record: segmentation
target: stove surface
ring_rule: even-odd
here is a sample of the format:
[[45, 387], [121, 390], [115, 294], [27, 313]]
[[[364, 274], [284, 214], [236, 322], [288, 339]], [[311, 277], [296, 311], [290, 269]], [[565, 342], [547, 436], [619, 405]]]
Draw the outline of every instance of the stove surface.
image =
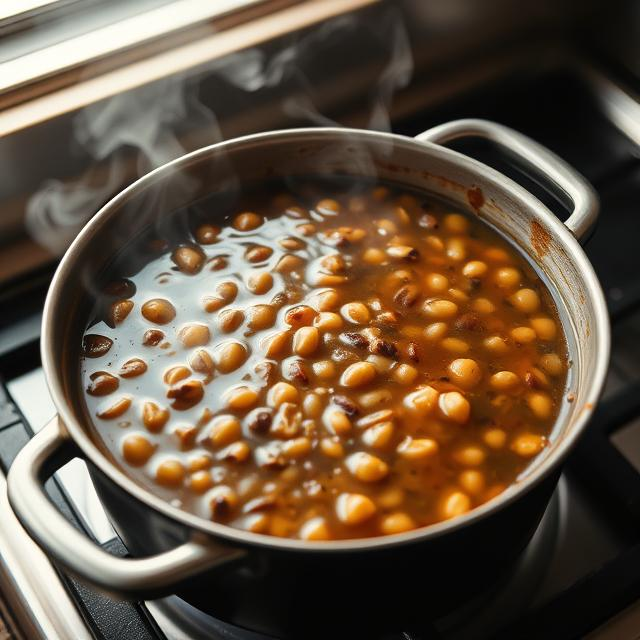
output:
[[[395, 124], [397, 132], [413, 136], [435, 124], [460, 117], [485, 117], [508, 124], [548, 146], [582, 172], [598, 190], [602, 204], [601, 220], [587, 248], [605, 290], [613, 325], [613, 357], [605, 396], [578, 448], [572, 455], [538, 532], [515, 568], [500, 584], [487, 586], [487, 591], [446, 619], [426, 621], [423, 629], [404, 629], [400, 620], [393, 639], [494, 640], [517, 638], [637, 638], [639, 626], [633, 607], [640, 599], [640, 339], [640, 254], [635, 246], [640, 230], [636, 210], [640, 197], [640, 108], [636, 102], [625, 102], [639, 128], [621, 128], [611, 101], [618, 94], [601, 90], [606, 79], [571, 68], [506, 78], [499, 84], [448, 102], [445, 107], [413, 115]], [[215, 621], [174, 597], [152, 602], [129, 603], [115, 601], [62, 574], [50, 574], [63, 587], [38, 593], [51, 610], [72, 606], [84, 620], [74, 637], [196, 640], [202, 638], [261, 640], [264, 636]], [[9, 349], [0, 358], [0, 372], [9, 395], [0, 397], [0, 466], [5, 473], [19, 448], [55, 414], [33, 342], [24, 347]], [[60, 471], [49, 485], [51, 496], [69, 518], [105, 548], [118, 555], [127, 554], [104, 513], [83, 463], [76, 460]], [[562, 218], [567, 215], [558, 201], [487, 145], [468, 143], [458, 148], [520, 180]], [[0, 570], [0, 593], [12, 586]], [[10, 633], [20, 638], [19, 624], [9, 622]]]

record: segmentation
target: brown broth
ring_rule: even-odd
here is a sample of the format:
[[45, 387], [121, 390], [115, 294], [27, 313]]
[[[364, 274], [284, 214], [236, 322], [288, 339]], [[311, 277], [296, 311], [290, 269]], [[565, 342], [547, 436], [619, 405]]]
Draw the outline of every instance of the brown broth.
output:
[[[477, 219], [415, 193], [386, 186], [353, 190], [311, 183], [298, 192], [273, 195], [266, 187], [236, 205], [224, 224], [220, 214], [193, 224], [193, 235], [151, 260], [125, 282], [112, 283], [96, 306], [96, 320], [87, 330], [82, 370], [86, 401], [97, 434], [129, 476], [145, 487], [189, 512], [233, 526], [278, 536], [329, 539], [375, 536], [424, 526], [462, 514], [500, 494], [545, 449], [566, 388], [567, 352], [561, 325], [549, 291], [525, 259], [494, 231]], [[235, 342], [225, 357], [220, 349]]]

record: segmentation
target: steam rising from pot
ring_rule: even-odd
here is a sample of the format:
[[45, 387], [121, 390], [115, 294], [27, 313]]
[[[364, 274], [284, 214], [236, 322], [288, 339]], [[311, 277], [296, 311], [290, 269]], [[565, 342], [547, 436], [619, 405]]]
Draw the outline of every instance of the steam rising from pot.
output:
[[[287, 96], [278, 100], [285, 117], [299, 125], [338, 125], [322, 113], [318, 103], [313, 71], [323, 65], [325, 56], [337, 48], [353, 43], [357, 55], [359, 39], [366, 36], [378, 55], [383, 54], [386, 61], [378, 80], [368, 93], [369, 129], [390, 130], [389, 107], [395, 91], [407, 85], [414, 68], [408, 37], [400, 13], [392, 8], [381, 18], [372, 23], [354, 14], [336, 18], [305, 34], [295, 42], [270, 54], [261, 49], [252, 49], [228, 56], [213, 63], [196, 77], [183, 76], [168, 78], [87, 107], [76, 116], [73, 122], [73, 139], [79, 150], [90, 159], [90, 167], [79, 180], [70, 183], [51, 178], [28, 200], [25, 226], [37, 242], [55, 254], [61, 254], [92, 215], [119, 190], [140, 176], [193, 149], [220, 141], [223, 137], [214, 110], [204, 102], [200, 94], [200, 78], [217, 76], [254, 100], [271, 91], [282, 89]], [[170, 194], [158, 192], [148, 204], [150, 216], [161, 207], [168, 207]], [[182, 198], [194, 187], [189, 176], [183, 175], [179, 181]], [[216, 95], [207, 103], [224, 101], [224, 95]]]

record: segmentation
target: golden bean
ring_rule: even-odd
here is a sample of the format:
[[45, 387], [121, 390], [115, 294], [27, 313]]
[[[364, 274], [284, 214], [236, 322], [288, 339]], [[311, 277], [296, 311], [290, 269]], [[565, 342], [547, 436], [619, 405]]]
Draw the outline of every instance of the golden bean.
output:
[[163, 379], [165, 383], [172, 386], [177, 383], [189, 377], [191, 372], [187, 367], [181, 365], [172, 367], [165, 372]]
[[550, 375], [554, 376], [558, 376], [562, 374], [564, 370], [564, 365], [560, 357], [556, 353], [544, 354], [540, 359], [540, 365], [544, 371]]
[[143, 336], [143, 346], [156, 346], [163, 340], [165, 336], [163, 332], [155, 329], [150, 329], [145, 332]]
[[104, 396], [114, 392], [119, 388], [119, 380], [109, 372], [99, 371], [90, 375], [91, 382], [87, 389], [87, 394], [94, 396]]
[[123, 439], [122, 446], [122, 453], [125, 460], [130, 466], [141, 466], [147, 463], [156, 450], [156, 446], [151, 443], [144, 435], [138, 434], [129, 434]]
[[153, 402], [147, 401], [143, 406], [142, 418], [144, 426], [150, 431], [156, 433], [162, 430], [170, 416], [169, 410], [165, 408], [162, 408]]
[[210, 428], [208, 439], [211, 445], [215, 448], [223, 447], [232, 443], [239, 439], [242, 434], [240, 422], [234, 417], [227, 415], [221, 415], [214, 420]]
[[311, 441], [306, 437], [300, 437], [285, 441], [283, 445], [282, 452], [285, 457], [290, 458], [297, 459], [308, 455], [311, 450]]
[[273, 286], [273, 278], [271, 274], [267, 272], [261, 272], [259, 273], [253, 273], [248, 276], [247, 283], [247, 287], [253, 294], [260, 295], [267, 293]]
[[290, 333], [287, 331], [279, 331], [268, 336], [261, 341], [260, 346], [265, 351], [265, 355], [269, 358], [273, 358], [284, 353], [288, 346], [290, 338]]
[[466, 234], [469, 229], [469, 222], [467, 218], [460, 214], [449, 214], [443, 217], [443, 225], [445, 229], [451, 233]]
[[175, 318], [176, 312], [174, 307], [169, 301], [159, 298], [148, 300], [143, 305], [141, 311], [144, 318], [153, 323], [162, 325], [167, 324]]
[[355, 302], [345, 304], [341, 308], [341, 313], [344, 318], [349, 321], [356, 324], [367, 324], [370, 320], [371, 316], [368, 308], [363, 303]]
[[313, 325], [318, 329], [322, 331], [332, 332], [338, 330], [343, 326], [343, 322], [341, 316], [333, 312], [320, 312], [313, 321]]
[[119, 372], [119, 375], [124, 378], [132, 378], [137, 377], [143, 374], [147, 371], [147, 365], [142, 359], [138, 358], [132, 358], [124, 362]]
[[171, 406], [176, 410], [183, 411], [190, 409], [201, 401], [204, 395], [204, 388], [202, 383], [198, 380], [188, 380], [179, 382], [168, 390], [166, 394], [168, 398], [173, 399]]
[[515, 288], [521, 282], [521, 275], [519, 271], [512, 267], [504, 267], [498, 269], [495, 273], [494, 280], [498, 287], [508, 289]]
[[179, 460], [165, 460], [159, 464], [156, 470], [156, 482], [166, 487], [176, 488], [183, 484], [185, 473], [185, 468]]
[[344, 455], [344, 448], [341, 442], [335, 437], [327, 437], [323, 438], [320, 442], [320, 449], [324, 455], [328, 457], [335, 458], [342, 458]]
[[482, 377], [482, 372], [479, 366], [475, 360], [466, 358], [453, 360], [449, 365], [448, 370], [451, 381], [464, 389], [471, 389], [478, 385]]
[[383, 409], [369, 414], [364, 416], [358, 420], [358, 427], [368, 427], [374, 424], [382, 422], [387, 421], [393, 418], [393, 411], [389, 409]]
[[322, 413], [323, 406], [322, 402], [320, 398], [317, 394], [311, 393], [307, 393], [303, 401], [303, 407], [305, 414], [310, 418], [318, 418]]
[[517, 327], [511, 330], [510, 334], [512, 338], [516, 343], [521, 344], [527, 344], [532, 342], [536, 340], [536, 332], [532, 328], [523, 326], [521, 327]]
[[263, 223], [263, 217], [253, 212], [245, 212], [236, 216], [233, 222], [234, 228], [240, 231], [250, 231], [255, 229]]
[[504, 339], [498, 336], [492, 336], [483, 340], [483, 346], [488, 350], [498, 355], [503, 355], [509, 352], [509, 348]]
[[293, 351], [298, 355], [304, 357], [308, 357], [314, 353], [318, 347], [319, 343], [319, 333], [317, 328], [312, 326], [306, 326], [298, 329], [296, 331], [293, 338]]
[[449, 287], [449, 280], [444, 276], [438, 273], [431, 273], [426, 276], [424, 281], [427, 288], [434, 292], [439, 293], [446, 291]]
[[516, 437], [511, 444], [511, 449], [518, 455], [525, 458], [530, 458], [538, 454], [545, 447], [545, 440], [541, 435], [530, 433], [524, 433]]
[[234, 410], [243, 411], [250, 409], [258, 403], [259, 395], [255, 390], [250, 387], [244, 386], [239, 386], [228, 391], [225, 395], [226, 403], [228, 407]]
[[200, 470], [191, 474], [189, 481], [189, 486], [190, 490], [197, 494], [203, 494], [213, 486], [213, 480], [210, 473], [205, 470]]
[[185, 348], [190, 348], [198, 346], [202, 346], [208, 343], [210, 339], [210, 333], [209, 329], [206, 325], [193, 323], [184, 326], [178, 333], [178, 338]]
[[446, 253], [449, 258], [455, 261], [463, 261], [466, 257], [466, 247], [464, 241], [460, 238], [451, 238], [446, 244]]
[[341, 493], [336, 500], [336, 514], [340, 521], [351, 526], [355, 526], [363, 523], [372, 517], [377, 511], [375, 504], [370, 498], [362, 494], [352, 493]]
[[419, 417], [423, 417], [429, 414], [437, 407], [438, 403], [439, 394], [437, 390], [430, 386], [424, 386], [405, 396], [404, 401], [404, 405], [412, 415]]
[[469, 296], [461, 290], [457, 288], [450, 288], [447, 293], [458, 302], [463, 303], [469, 301]]
[[405, 501], [405, 494], [404, 490], [396, 486], [390, 486], [379, 494], [377, 497], [377, 502], [380, 507], [384, 509], [394, 509], [400, 506]]
[[455, 391], [443, 393], [439, 397], [439, 406], [440, 410], [445, 417], [460, 424], [464, 424], [468, 421], [470, 414], [470, 405], [467, 399], [460, 393]]
[[226, 485], [219, 485], [210, 490], [208, 495], [211, 512], [213, 518], [219, 518], [228, 516], [231, 511], [238, 505], [238, 497], [235, 491]]
[[358, 404], [364, 409], [368, 409], [392, 401], [392, 395], [390, 391], [386, 389], [380, 389], [362, 394], [358, 398]]
[[393, 380], [399, 384], [406, 385], [412, 384], [418, 376], [418, 370], [414, 366], [406, 364], [400, 364], [392, 370], [392, 376]]
[[389, 468], [387, 464], [379, 458], [370, 454], [363, 452], [357, 452], [352, 454], [345, 460], [345, 464], [350, 473], [363, 482], [376, 482], [387, 476], [389, 472]]
[[467, 494], [459, 491], [454, 491], [446, 497], [441, 506], [441, 515], [443, 519], [448, 519], [460, 516], [467, 512], [471, 509], [471, 501]]
[[485, 431], [483, 436], [483, 440], [490, 448], [495, 449], [500, 449], [505, 446], [507, 435], [504, 430], [497, 428], [492, 428]]
[[255, 245], [255, 246], [248, 248], [245, 254], [245, 259], [250, 262], [255, 264], [266, 261], [272, 255], [273, 251], [271, 248], [263, 245]]
[[458, 482], [465, 491], [473, 495], [479, 495], [484, 491], [486, 483], [485, 482], [485, 478], [482, 472], [470, 469], [464, 471], [459, 475]]
[[362, 257], [363, 262], [373, 265], [381, 265], [387, 261], [387, 256], [383, 250], [375, 248], [368, 248], [363, 252]]
[[414, 520], [407, 514], [403, 512], [397, 512], [384, 516], [379, 527], [384, 535], [391, 535], [405, 532], [413, 529], [417, 526]]
[[273, 326], [276, 318], [276, 311], [271, 305], [263, 304], [248, 307], [247, 311], [248, 321], [247, 326], [251, 329], [256, 331], [265, 329]]
[[130, 313], [134, 306], [133, 300], [120, 300], [112, 303], [110, 310], [110, 315], [111, 325], [116, 326], [122, 323]]
[[351, 430], [352, 426], [350, 419], [344, 411], [336, 409], [332, 409], [327, 414], [328, 426], [333, 433], [337, 435], [343, 435], [347, 433]]
[[335, 377], [336, 369], [333, 361], [329, 360], [324, 360], [313, 363], [312, 368], [315, 375], [319, 378], [325, 380], [331, 379]]
[[217, 346], [214, 352], [214, 361], [218, 370], [223, 373], [228, 373], [235, 370], [243, 364], [248, 356], [247, 348], [242, 344], [237, 342], [228, 341], [222, 343]]
[[463, 275], [468, 278], [480, 278], [485, 275], [488, 269], [486, 263], [477, 260], [473, 260], [465, 264], [462, 270]]
[[375, 366], [369, 362], [358, 362], [348, 366], [344, 371], [340, 379], [340, 385], [348, 387], [356, 387], [365, 385], [373, 381], [377, 372]]
[[553, 404], [551, 398], [547, 395], [543, 393], [529, 393], [526, 398], [527, 404], [532, 412], [538, 419], [543, 420], [548, 419], [551, 415], [553, 408]]
[[435, 320], [445, 320], [454, 318], [458, 312], [458, 306], [454, 302], [443, 299], [429, 299], [422, 305], [422, 312], [428, 317]]
[[392, 421], [386, 421], [375, 424], [364, 431], [362, 435], [362, 440], [366, 445], [375, 449], [383, 449], [387, 447], [391, 441], [394, 431], [394, 426]]
[[329, 527], [325, 519], [321, 517], [314, 517], [304, 523], [300, 529], [299, 533], [299, 537], [304, 540], [316, 541], [329, 540], [331, 539], [331, 535]]
[[213, 462], [211, 458], [208, 454], [202, 455], [202, 454], [191, 458], [188, 465], [188, 469], [190, 473], [211, 468]]
[[551, 341], [555, 339], [557, 331], [556, 323], [551, 318], [543, 317], [537, 317], [530, 320], [531, 326], [540, 340]]
[[315, 296], [317, 309], [321, 312], [330, 311], [337, 308], [340, 303], [340, 294], [334, 289], [329, 289], [319, 293]]
[[516, 374], [510, 371], [499, 371], [491, 376], [489, 383], [492, 388], [498, 391], [506, 391], [520, 385], [520, 379]]
[[312, 325], [317, 313], [314, 309], [306, 305], [298, 305], [288, 310], [285, 315], [285, 323], [296, 329], [305, 326]]
[[484, 253], [484, 257], [491, 262], [497, 263], [504, 262], [510, 262], [511, 259], [508, 253], [503, 249], [495, 247], [491, 247], [486, 249]]
[[435, 341], [440, 340], [445, 336], [448, 330], [447, 324], [443, 322], [436, 322], [430, 324], [424, 329], [423, 334], [425, 338], [431, 341]]
[[201, 270], [204, 263], [205, 256], [201, 249], [189, 246], [183, 246], [176, 249], [172, 254], [172, 260], [179, 268], [183, 272], [191, 275], [195, 274]]
[[229, 445], [218, 454], [219, 458], [226, 461], [230, 461], [236, 463], [241, 463], [247, 461], [251, 454], [251, 449], [247, 442], [240, 440]]
[[509, 299], [512, 305], [521, 312], [528, 314], [537, 311], [540, 305], [540, 298], [535, 290], [528, 288], [523, 288], [512, 295]]
[[279, 273], [289, 273], [296, 270], [300, 269], [306, 262], [300, 257], [296, 255], [292, 254], [285, 254], [278, 262], [275, 267], [275, 271]]
[[436, 455], [439, 449], [438, 443], [434, 440], [430, 438], [413, 438], [407, 435], [400, 443], [396, 450], [399, 456], [410, 461], [423, 461], [431, 458]]
[[98, 417], [104, 420], [111, 420], [121, 416], [129, 409], [132, 401], [130, 397], [122, 397], [107, 408], [97, 412], [97, 417]]
[[471, 308], [478, 313], [486, 315], [492, 314], [496, 309], [495, 305], [491, 301], [486, 298], [477, 298], [471, 303]]
[[296, 403], [299, 397], [298, 390], [291, 384], [284, 382], [278, 382], [270, 388], [267, 397], [267, 403], [273, 407], [279, 407], [284, 403]]
[[463, 340], [458, 338], [448, 337], [442, 340], [440, 344], [443, 349], [452, 353], [459, 354], [464, 354], [468, 352], [470, 348], [469, 344]]
[[453, 457], [458, 464], [465, 466], [479, 466], [486, 460], [486, 454], [483, 449], [477, 446], [467, 446], [457, 450], [453, 453]]
[[216, 241], [221, 230], [219, 227], [209, 224], [202, 224], [196, 231], [196, 240], [201, 244], [212, 244]]

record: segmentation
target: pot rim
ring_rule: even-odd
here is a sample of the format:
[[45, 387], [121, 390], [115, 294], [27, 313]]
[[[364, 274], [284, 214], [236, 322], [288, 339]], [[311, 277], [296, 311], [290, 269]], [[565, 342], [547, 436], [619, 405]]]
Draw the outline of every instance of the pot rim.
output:
[[[340, 551], [369, 551], [439, 537], [481, 520], [502, 509], [536, 486], [559, 466], [581, 434], [600, 396], [608, 367], [610, 344], [610, 327], [605, 299], [599, 282], [591, 264], [579, 243], [566, 226], [557, 218], [532, 194], [505, 175], [470, 157], [436, 144], [396, 134], [339, 127], [311, 127], [271, 131], [239, 137], [197, 149], [157, 168], [138, 179], [105, 204], [82, 229], [65, 253], [52, 279], [44, 306], [41, 337], [41, 358], [47, 384], [59, 415], [68, 433], [81, 450], [84, 457], [128, 494], [166, 517], [194, 530], [239, 546], [256, 546], [289, 551], [335, 552]], [[130, 198], [178, 169], [223, 150], [232, 150], [252, 142], [267, 142], [288, 137], [308, 139], [339, 136], [383, 143], [392, 140], [398, 145], [412, 148], [451, 161], [476, 174], [529, 209], [552, 231], [576, 264], [593, 303], [598, 352], [591, 387], [586, 393], [584, 407], [575, 418], [570, 433], [551, 445], [545, 459], [521, 479], [513, 483], [498, 496], [460, 516], [403, 533], [375, 537], [325, 541], [307, 541], [252, 533], [208, 520], [175, 507], [135, 482], [102, 453], [75, 418], [66, 400], [52, 346], [55, 312], [67, 273], [74, 268], [77, 255], [100, 227]]]

